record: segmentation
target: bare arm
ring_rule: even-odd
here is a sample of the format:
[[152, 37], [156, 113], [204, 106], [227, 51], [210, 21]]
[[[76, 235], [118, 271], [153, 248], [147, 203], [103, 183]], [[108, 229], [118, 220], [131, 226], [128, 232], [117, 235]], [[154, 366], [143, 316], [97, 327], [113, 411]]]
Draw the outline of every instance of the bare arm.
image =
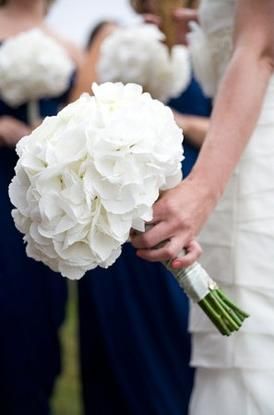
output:
[[179, 127], [183, 129], [184, 134], [187, 138], [191, 145], [199, 149], [202, 145], [209, 128], [209, 118], [200, 116], [190, 115], [184, 115], [173, 110], [174, 117], [176, 122]]
[[24, 123], [12, 117], [8, 116], [0, 116], [0, 147], [3, 146], [14, 147], [21, 138], [26, 135], [30, 134], [31, 130], [29, 126], [28, 126]]
[[[268, 83], [273, 71], [274, 55], [273, 51], [274, 45], [274, 2], [270, 0], [244, 0], [239, 1], [235, 33], [235, 49], [224, 79], [219, 89], [212, 116], [212, 121], [201, 155], [191, 176], [191, 180], [202, 180], [208, 182], [211, 190], [217, 197], [221, 194], [251, 135], [257, 122]], [[215, 165], [214, 169], [209, 167]]]
[[[255, 127], [262, 105], [267, 86], [273, 71], [274, 53], [274, 0], [238, 0], [236, 18], [234, 51], [217, 96], [209, 130], [196, 165], [189, 177], [176, 188], [165, 193], [161, 199], [154, 206], [154, 221], [156, 225], [144, 235], [134, 238], [133, 243], [139, 249], [138, 254], [142, 257], [149, 260], [159, 260], [176, 257], [181, 248], [186, 246], [199, 232], [207, 220], [224, 190], [225, 186], [237, 163]], [[189, 265], [182, 260], [177, 259], [172, 262], [174, 267]], [[163, 248], [153, 250], [149, 248], [169, 239]]]
[[73, 101], [79, 98], [80, 95], [84, 92], [91, 92], [91, 84], [97, 80], [96, 65], [99, 58], [101, 45], [104, 40], [116, 27], [114, 24], [109, 24], [104, 27], [97, 35], [88, 51], [86, 53], [81, 66], [78, 73], [75, 86], [73, 89], [69, 100]]

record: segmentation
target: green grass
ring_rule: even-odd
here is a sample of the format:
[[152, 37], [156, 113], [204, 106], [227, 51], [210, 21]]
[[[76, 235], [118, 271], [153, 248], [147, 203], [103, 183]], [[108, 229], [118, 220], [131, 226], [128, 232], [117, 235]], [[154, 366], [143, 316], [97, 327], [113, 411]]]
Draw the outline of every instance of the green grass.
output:
[[53, 400], [53, 415], [80, 415], [81, 411], [80, 398], [80, 389], [78, 367], [77, 330], [77, 301], [76, 284], [70, 282], [69, 287], [69, 300], [67, 308], [66, 322], [61, 331], [62, 345], [63, 370], [61, 375], [57, 382], [56, 388]]

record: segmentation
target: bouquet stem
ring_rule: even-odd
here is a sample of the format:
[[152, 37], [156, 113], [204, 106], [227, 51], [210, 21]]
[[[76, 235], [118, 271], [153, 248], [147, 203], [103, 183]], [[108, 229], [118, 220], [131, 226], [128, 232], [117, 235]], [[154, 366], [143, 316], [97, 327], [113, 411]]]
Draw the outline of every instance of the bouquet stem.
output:
[[164, 264], [177, 280], [179, 284], [183, 289], [188, 297], [198, 304], [205, 313], [220, 332], [223, 335], [229, 336], [234, 332], [240, 329], [244, 321], [249, 315], [238, 307], [219, 289], [217, 285], [208, 275], [202, 266], [197, 262], [185, 269], [175, 270], [171, 267], [170, 261], [165, 261]]
[[40, 110], [39, 105], [39, 101], [37, 100], [33, 100], [27, 103], [27, 116], [29, 125], [33, 128], [36, 128], [41, 122]]

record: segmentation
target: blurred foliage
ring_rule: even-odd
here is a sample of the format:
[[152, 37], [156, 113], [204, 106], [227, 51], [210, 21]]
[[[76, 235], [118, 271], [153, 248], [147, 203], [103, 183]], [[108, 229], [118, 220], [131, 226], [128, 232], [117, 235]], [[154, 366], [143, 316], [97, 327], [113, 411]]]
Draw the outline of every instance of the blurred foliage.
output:
[[67, 307], [67, 313], [66, 320], [61, 332], [62, 346], [63, 368], [62, 373], [57, 382], [53, 402], [53, 415], [80, 415], [81, 412], [80, 395], [78, 348], [77, 318], [78, 314], [77, 307], [77, 290], [76, 283], [70, 281], [69, 286], [69, 299]]

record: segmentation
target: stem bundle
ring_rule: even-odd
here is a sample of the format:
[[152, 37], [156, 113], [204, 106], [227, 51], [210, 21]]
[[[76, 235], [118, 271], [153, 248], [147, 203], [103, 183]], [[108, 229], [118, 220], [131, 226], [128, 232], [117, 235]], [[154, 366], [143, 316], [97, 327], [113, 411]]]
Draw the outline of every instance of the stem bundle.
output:
[[249, 315], [234, 304], [208, 275], [199, 263], [195, 263], [186, 269], [174, 270], [170, 265], [170, 260], [163, 263], [177, 280], [180, 286], [181, 286], [188, 297], [198, 304], [222, 335], [228, 336], [240, 329], [244, 321]]

